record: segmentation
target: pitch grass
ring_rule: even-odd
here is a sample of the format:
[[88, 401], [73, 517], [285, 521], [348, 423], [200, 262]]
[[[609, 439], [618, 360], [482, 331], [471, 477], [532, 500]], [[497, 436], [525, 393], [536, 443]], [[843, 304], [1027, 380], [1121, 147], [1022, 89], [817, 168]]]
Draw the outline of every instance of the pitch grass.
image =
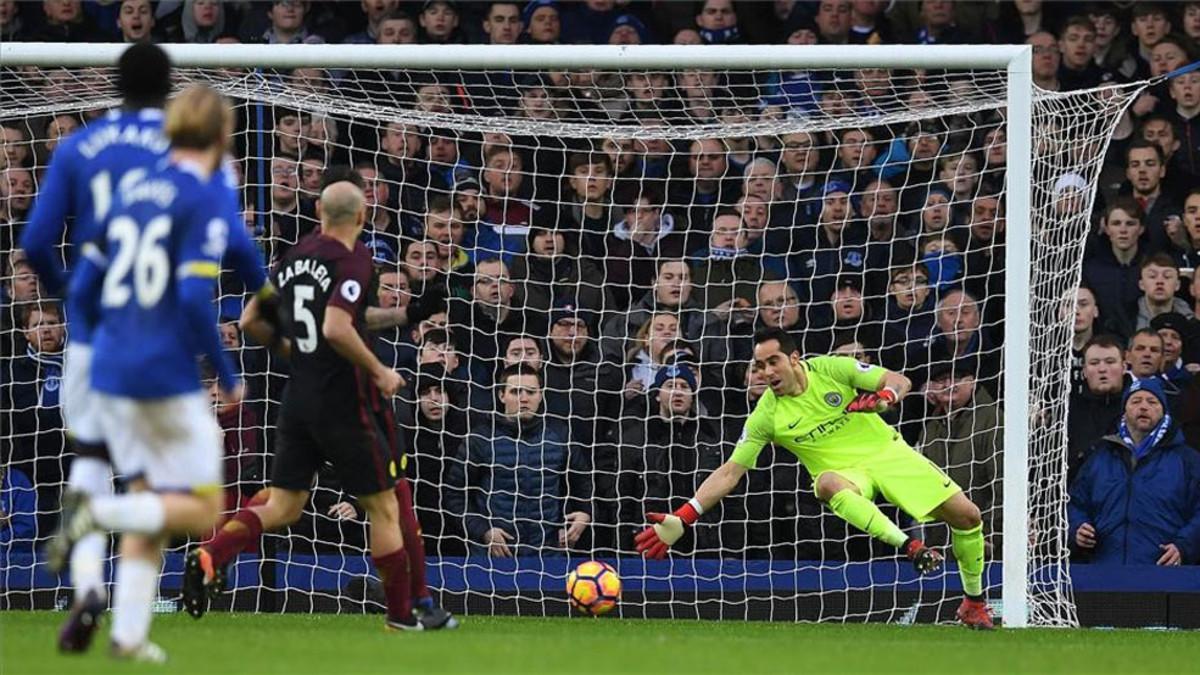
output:
[[412, 673], [438, 675], [445, 673], [721, 673], [845, 673], [874, 672], [953, 673], [1169, 673], [1196, 672], [1200, 665], [1200, 632], [1069, 630], [1013, 630], [978, 633], [951, 626], [822, 625], [691, 621], [488, 617], [470, 616], [459, 631], [422, 634], [386, 632], [377, 616], [212, 614], [197, 622], [183, 614], [155, 616], [152, 636], [171, 656], [166, 668], [116, 662], [108, 658], [105, 629], [87, 656], [59, 656], [53, 645], [62, 612], [1, 612], [0, 617], [0, 673], [11, 675], [30, 673], [232, 673], [273, 674]]

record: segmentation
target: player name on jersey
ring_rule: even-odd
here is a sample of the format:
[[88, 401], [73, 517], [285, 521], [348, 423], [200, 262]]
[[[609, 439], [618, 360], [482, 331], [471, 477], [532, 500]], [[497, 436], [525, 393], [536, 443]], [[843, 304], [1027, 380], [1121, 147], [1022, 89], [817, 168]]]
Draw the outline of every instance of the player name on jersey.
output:
[[142, 202], [151, 202], [161, 208], [166, 208], [172, 204], [178, 192], [176, 186], [168, 180], [152, 179], [121, 186], [121, 200], [126, 205], [131, 205]]
[[322, 291], [327, 291], [332, 279], [326, 267], [321, 261], [310, 258], [300, 258], [295, 260], [289, 265], [279, 270], [277, 274], [276, 285], [281, 288], [285, 286], [297, 276], [306, 275], [310, 277], [321, 286]]
[[169, 142], [163, 135], [159, 126], [148, 126], [143, 122], [120, 125], [115, 125], [101, 128], [94, 134], [84, 140], [79, 146], [79, 151], [84, 157], [91, 159], [110, 146], [116, 144], [137, 146], [157, 154], [166, 153], [169, 148]]

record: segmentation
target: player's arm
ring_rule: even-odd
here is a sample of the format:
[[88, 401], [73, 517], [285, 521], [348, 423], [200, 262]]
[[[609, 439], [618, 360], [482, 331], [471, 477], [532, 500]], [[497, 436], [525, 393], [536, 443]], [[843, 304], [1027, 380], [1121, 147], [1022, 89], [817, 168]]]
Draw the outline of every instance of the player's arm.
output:
[[[290, 346], [285, 341], [277, 291], [268, 279], [261, 253], [246, 228], [241, 226], [243, 222], [235, 189], [229, 185], [225, 196], [227, 203], [224, 219], [229, 224], [228, 243], [222, 262], [225, 267], [231, 269], [239, 280], [255, 295], [250, 302], [255, 305], [250, 323], [238, 322], [241, 329], [249, 334], [260, 344], [265, 345], [286, 358], [290, 356]], [[242, 312], [245, 317], [249, 306]]]
[[882, 413], [909, 393], [912, 387], [911, 379], [901, 374], [875, 365], [866, 364], [849, 357], [839, 357], [828, 356], [809, 359], [810, 367], [820, 370], [862, 392], [846, 408], [846, 412], [865, 412]]
[[670, 514], [648, 513], [647, 517], [653, 524], [645, 529], [634, 538], [638, 552], [649, 558], [660, 559], [666, 555], [668, 549], [684, 535], [687, 527], [695, 523], [703, 513], [709, 510], [734, 489], [748, 470], [754, 466], [763, 447], [771, 442], [773, 434], [774, 397], [761, 399], [745, 424], [742, 436], [735, 448], [732, 457], [706, 478], [697, 490], [693, 498]]
[[66, 274], [55, 252], [55, 246], [61, 240], [65, 227], [65, 221], [72, 208], [70, 185], [74, 184], [71, 175], [71, 155], [67, 151], [71, 146], [63, 144], [51, 160], [45, 176], [42, 181], [30, 218], [21, 236], [20, 247], [26, 251], [30, 263], [48, 292], [53, 295], [61, 295], [67, 282]]
[[108, 267], [108, 259], [102, 251], [100, 245], [94, 242], [86, 242], [82, 247], [75, 271], [70, 280], [68, 293], [72, 300], [72, 305], [77, 311], [76, 315], [71, 317], [72, 322], [90, 327], [95, 326], [99, 320], [101, 295], [104, 276]]
[[271, 284], [267, 283], [250, 301], [244, 309], [239, 321], [239, 328], [260, 345], [264, 345], [287, 360], [291, 358], [291, 341], [285, 335], [279, 313], [279, 298], [278, 293]]
[[355, 367], [369, 375], [374, 383], [386, 397], [393, 397], [403, 384], [403, 380], [398, 373], [383, 365], [363, 340], [354, 324], [354, 315], [363, 299], [365, 284], [370, 282], [370, 275], [368, 270], [365, 274], [351, 275], [339, 281], [326, 307], [322, 328], [323, 335], [335, 352], [352, 363]]
[[218, 382], [227, 404], [240, 401], [243, 388], [229, 357], [224, 351], [217, 323], [215, 298], [220, 270], [220, 261], [225, 251], [228, 225], [221, 216], [211, 217], [202, 206], [194, 212], [195, 216], [183, 239], [177, 270], [177, 298], [190, 332], [196, 337], [201, 353], [207, 357], [217, 371]]
[[259, 292], [267, 283], [266, 273], [261, 255], [257, 247], [244, 228], [239, 226], [240, 220], [234, 221], [225, 258], [225, 263], [251, 292]]
[[[216, 277], [189, 276], [181, 278], [178, 288], [178, 298], [190, 331], [196, 336], [201, 351], [216, 368], [219, 387], [227, 394], [234, 394], [240, 390], [241, 385], [228, 356], [224, 351], [217, 323], [217, 317], [213, 300], [216, 289]], [[235, 400], [241, 396], [234, 396]]]
[[402, 308], [392, 308], [368, 307], [366, 311], [366, 322], [368, 330], [375, 331], [401, 326], [415, 326], [434, 314], [445, 311], [447, 297], [445, 291], [440, 284], [433, 284], [432, 288], [427, 288], [422, 295], [411, 299], [408, 305]]
[[654, 524], [637, 535], [635, 541], [638, 551], [648, 558], [659, 559], [664, 557], [669, 547], [678, 541], [685, 533], [687, 528], [696, 522], [703, 513], [710, 509], [733, 490], [747, 471], [747, 467], [731, 460], [726, 462], [706, 478], [697, 490], [694, 497], [670, 514], [656, 513], [648, 513], [647, 518]]
[[846, 408], [846, 412], [866, 412], [881, 413], [885, 412], [899, 401], [911, 391], [912, 385], [911, 380], [904, 375], [885, 369], [885, 374], [879, 381], [875, 389], [870, 389], [858, 395]]
[[231, 270], [250, 292], [255, 293], [259, 292], [267, 282], [266, 269], [259, 251], [244, 224], [239, 197], [236, 175], [232, 167], [232, 159], [227, 156], [223, 161], [221, 171], [213, 179], [216, 184], [213, 191], [215, 198], [219, 198], [224, 204], [223, 220], [229, 225], [227, 246], [222, 262], [225, 267]]

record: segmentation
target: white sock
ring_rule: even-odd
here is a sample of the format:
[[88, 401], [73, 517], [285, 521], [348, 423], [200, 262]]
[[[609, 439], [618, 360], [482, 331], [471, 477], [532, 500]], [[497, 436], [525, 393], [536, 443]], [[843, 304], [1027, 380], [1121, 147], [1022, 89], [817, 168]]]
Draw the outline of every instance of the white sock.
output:
[[72, 549], [70, 561], [70, 573], [77, 600], [84, 598], [89, 591], [96, 591], [102, 599], [106, 597], [104, 582], [104, 562], [108, 545], [108, 533], [92, 532], [79, 539]]
[[114, 596], [112, 625], [110, 639], [121, 648], [134, 648], [146, 642], [149, 634], [153, 606], [158, 590], [159, 566], [143, 559], [126, 557], [120, 560], [117, 567]]
[[68, 488], [92, 496], [110, 495], [113, 491], [113, 477], [110, 466], [107, 462], [94, 457], [76, 456], [72, 462], [68, 480]]
[[161, 533], [165, 520], [165, 513], [162, 499], [154, 493], [142, 492], [129, 494], [100, 497], [91, 500], [91, 511], [96, 522], [104, 529], [117, 532], [129, 532], [150, 535]]

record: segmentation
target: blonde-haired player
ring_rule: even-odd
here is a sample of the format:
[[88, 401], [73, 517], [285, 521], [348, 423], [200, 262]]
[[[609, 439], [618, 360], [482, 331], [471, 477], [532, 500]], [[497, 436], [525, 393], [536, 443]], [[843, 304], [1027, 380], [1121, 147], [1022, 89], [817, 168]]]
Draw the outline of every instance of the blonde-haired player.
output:
[[216, 369], [222, 397], [229, 403], [241, 400], [243, 387], [222, 348], [213, 301], [222, 258], [233, 238], [246, 236], [236, 221], [236, 205], [220, 168], [234, 124], [230, 105], [211, 88], [196, 86], [183, 91], [168, 105], [163, 129], [172, 148], [161, 170], [120, 184], [101, 240], [85, 245], [84, 261], [71, 289], [80, 294], [82, 311], [95, 326], [93, 349], [102, 356], [93, 363], [92, 384], [98, 395], [102, 430], [120, 474], [140, 477], [136, 489], [125, 495], [64, 500], [63, 525], [51, 546], [60, 553], [88, 532], [103, 530], [123, 532], [113, 603], [112, 651], [115, 656], [162, 663], [166, 653], [148, 640], [164, 539], [173, 535], [201, 535], [215, 526], [221, 509], [221, 433], [201, 383], [196, 348]]

